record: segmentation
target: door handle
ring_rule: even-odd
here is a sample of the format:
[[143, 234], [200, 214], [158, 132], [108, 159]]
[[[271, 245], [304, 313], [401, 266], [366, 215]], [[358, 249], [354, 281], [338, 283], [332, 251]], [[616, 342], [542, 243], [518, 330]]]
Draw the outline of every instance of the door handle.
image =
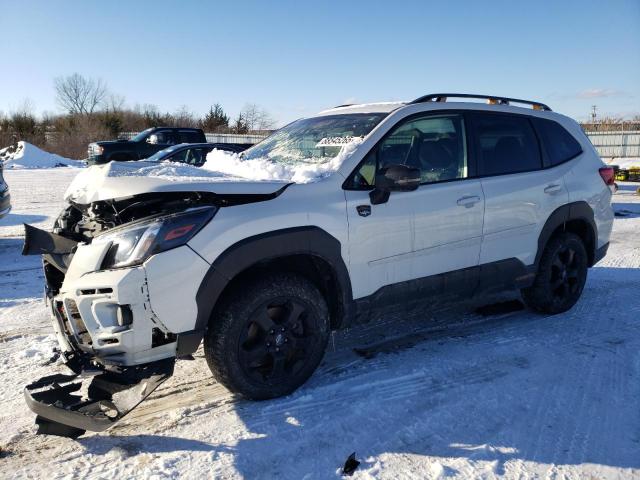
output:
[[465, 206], [466, 208], [470, 208], [474, 206], [476, 203], [480, 202], [480, 197], [478, 196], [463, 196], [457, 200], [457, 205], [461, 206]]
[[551, 185], [547, 185], [544, 189], [544, 193], [549, 194], [555, 194], [561, 191], [562, 187], [560, 184], [549, 184]]

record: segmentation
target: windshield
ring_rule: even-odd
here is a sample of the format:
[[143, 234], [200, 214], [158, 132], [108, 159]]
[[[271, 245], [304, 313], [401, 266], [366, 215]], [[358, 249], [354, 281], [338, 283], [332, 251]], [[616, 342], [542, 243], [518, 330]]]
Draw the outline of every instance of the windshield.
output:
[[153, 129], [154, 128], [149, 128], [145, 130], [132, 137], [130, 141], [135, 142], [139, 142], [143, 141], [146, 137]]
[[242, 153], [242, 160], [268, 160], [273, 163], [289, 166], [316, 165], [323, 164], [337, 157], [344, 146], [360, 142], [388, 113], [368, 113], [366, 114], [348, 114], [324, 116], [298, 120], [277, 131], [262, 142]]
[[151, 162], [155, 162], [163, 160], [166, 157], [177, 150], [183, 146], [179, 144], [180, 145], [175, 145], [159, 151], [154, 154], [146, 159], [145, 161]]

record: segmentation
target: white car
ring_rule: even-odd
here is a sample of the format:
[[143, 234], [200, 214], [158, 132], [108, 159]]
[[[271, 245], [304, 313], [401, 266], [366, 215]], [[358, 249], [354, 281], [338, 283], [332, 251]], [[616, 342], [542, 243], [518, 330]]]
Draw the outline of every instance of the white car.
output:
[[30, 384], [25, 391], [28, 404], [38, 415], [42, 431], [70, 434], [106, 429], [151, 393], [158, 384], [172, 374], [175, 358], [195, 352], [204, 338], [204, 352], [214, 377], [231, 391], [251, 399], [266, 399], [291, 393], [308, 379], [323, 357], [330, 331], [370, 317], [375, 310], [390, 304], [451, 299], [456, 294], [467, 297], [497, 290], [519, 289], [526, 304], [541, 313], [556, 314], [570, 309], [580, 298], [590, 268], [606, 254], [614, 216], [610, 204], [614, 170], [605, 166], [577, 123], [538, 102], [462, 94], [434, 94], [410, 102], [340, 106], [289, 124], [246, 152], [220, 159], [220, 171], [210, 177], [184, 178], [113, 173], [114, 164], [93, 167], [92, 182], [70, 190], [68, 203], [51, 234], [28, 227], [25, 252], [44, 254], [46, 289], [62, 356], [79, 377], [54, 375]]

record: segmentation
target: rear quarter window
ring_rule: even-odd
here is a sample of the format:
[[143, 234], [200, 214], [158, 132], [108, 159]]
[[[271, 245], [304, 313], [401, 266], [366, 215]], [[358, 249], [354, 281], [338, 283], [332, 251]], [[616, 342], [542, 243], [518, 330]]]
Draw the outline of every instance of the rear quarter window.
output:
[[550, 165], [548, 166], [554, 166], [565, 162], [573, 158], [582, 153], [582, 148], [575, 138], [563, 127], [555, 121], [537, 118], [532, 118], [533, 122], [537, 132], [541, 140]]
[[474, 113], [472, 118], [479, 149], [479, 174], [484, 177], [537, 170], [542, 168], [542, 162], [538, 142], [532, 126], [528, 118], [524, 116], [482, 113]]
[[180, 131], [179, 134], [180, 139], [180, 143], [198, 143], [202, 141], [202, 136], [199, 132], [191, 131]]

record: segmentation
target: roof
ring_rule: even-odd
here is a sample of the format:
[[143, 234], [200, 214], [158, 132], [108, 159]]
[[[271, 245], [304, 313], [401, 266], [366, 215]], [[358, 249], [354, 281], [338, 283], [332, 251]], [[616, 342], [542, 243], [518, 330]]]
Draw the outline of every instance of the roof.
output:
[[[492, 109], [505, 111], [502, 107], [507, 107], [506, 111], [521, 112], [523, 110], [531, 111], [533, 108], [537, 111], [551, 112], [550, 108], [541, 102], [489, 95], [474, 94], [441, 93], [437, 94], [431, 94], [420, 97], [412, 101], [384, 102], [342, 105], [318, 112], [318, 116], [333, 114], [362, 113], [389, 113], [401, 107], [413, 104], [429, 104], [434, 106], [434, 108], [454, 108], [477, 109], [481, 105], [485, 105]], [[466, 99], [487, 100], [487, 103], [482, 102], [471, 102]]]
[[388, 113], [401, 107], [407, 104], [407, 102], [379, 102], [375, 103], [358, 104], [348, 105], [344, 105], [321, 111], [317, 115], [339, 114], [354, 113]]

